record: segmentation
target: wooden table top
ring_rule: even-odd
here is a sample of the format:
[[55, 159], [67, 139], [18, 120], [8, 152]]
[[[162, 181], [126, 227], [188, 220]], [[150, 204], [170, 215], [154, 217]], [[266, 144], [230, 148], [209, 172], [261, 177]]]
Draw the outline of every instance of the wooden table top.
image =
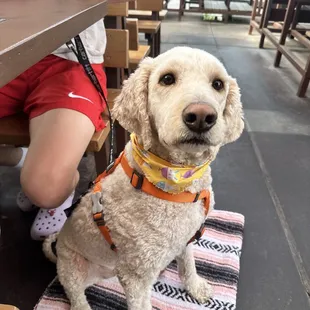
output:
[[55, 50], [70, 39], [87, 28], [91, 25], [105, 16], [107, 11], [107, 0], [15, 0], [0, 0], [0, 87], [6, 84], [34, 64]]

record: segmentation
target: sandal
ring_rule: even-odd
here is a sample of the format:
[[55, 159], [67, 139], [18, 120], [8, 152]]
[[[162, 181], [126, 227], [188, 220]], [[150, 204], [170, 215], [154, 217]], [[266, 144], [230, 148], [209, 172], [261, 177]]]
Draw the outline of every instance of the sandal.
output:
[[71, 207], [74, 195], [74, 191], [61, 206], [55, 209], [40, 209], [32, 225], [31, 230], [31, 238], [38, 241], [43, 240], [50, 235], [59, 232], [62, 228], [67, 219], [66, 213], [63, 211]]

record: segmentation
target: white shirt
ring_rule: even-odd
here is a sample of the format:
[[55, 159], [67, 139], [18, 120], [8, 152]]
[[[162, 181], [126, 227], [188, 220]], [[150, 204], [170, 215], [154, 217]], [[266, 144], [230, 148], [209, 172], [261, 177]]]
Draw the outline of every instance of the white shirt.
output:
[[[91, 64], [98, 64], [103, 63], [104, 59], [104, 55], [106, 47], [106, 33], [103, 19], [98, 21], [85, 30], [79, 34], [84, 46], [88, 56]], [[76, 55], [64, 44], [52, 53], [57, 56], [63, 58], [73, 61], [78, 62]]]

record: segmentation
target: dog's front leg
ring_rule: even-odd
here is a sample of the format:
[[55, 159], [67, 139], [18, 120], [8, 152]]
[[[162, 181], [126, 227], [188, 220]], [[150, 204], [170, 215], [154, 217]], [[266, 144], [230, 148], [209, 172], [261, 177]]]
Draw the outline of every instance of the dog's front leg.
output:
[[212, 288], [205, 278], [203, 278], [198, 275], [196, 269], [195, 262], [193, 254], [191, 245], [188, 245], [183, 251], [181, 255], [176, 258], [178, 265], [178, 269], [179, 275], [181, 279], [184, 284], [187, 291], [197, 300], [201, 303], [205, 302], [211, 297], [212, 293]]
[[85, 295], [85, 291], [86, 287], [94, 283], [89, 283], [88, 279], [89, 269], [89, 265], [88, 261], [79, 254], [65, 247], [57, 248], [58, 257], [57, 258], [57, 270], [59, 279], [65, 290], [67, 296], [70, 300], [71, 306], [70, 310], [91, 310]]
[[155, 279], [149, 275], [144, 277], [138, 276], [135, 274], [130, 272], [128, 273], [118, 272], [118, 276], [119, 280], [123, 287], [127, 300], [128, 310], [152, 310], [151, 299], [151, 295], [152, 285]]

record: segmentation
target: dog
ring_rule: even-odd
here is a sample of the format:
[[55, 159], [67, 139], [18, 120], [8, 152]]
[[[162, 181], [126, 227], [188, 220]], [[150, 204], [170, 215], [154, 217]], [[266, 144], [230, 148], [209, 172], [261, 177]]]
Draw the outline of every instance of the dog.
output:
[[[145, 58], [134, 73], [125, 81], [120, 95], [116, 98], [112, 116], [129, 132], [135, 135], [126, 145], [123, 153], [129, 168], [135, 170], [137, 176], [147, 179], [154, 174], [160, 181], [155, 185], [150, 182], [152, 190], [167, 197], [177, 197], [176, 191], [181, 188], [182, 194], [191, 195], [198, 198], [189, 202], [178, 202], [159, 198], [134, 187], [121, 164], [114, 167], [113, 172], [98, 180], [101, 189], [97, 191], [97, 206], [102, 208], [104, 216], [104, 224], [111, 239], [109, 243], [94, 219], [94, 193], [91, 191], [84, 196], [58, 235], [53, 235], [46, 239], [43, 245], [43, 250], [48, 258], [57, 263], [58, 276], [71, 303], [71, 310], [87, 310], [91, 309], [86, 299], [85, 289], [100, 279], [117, 276], [124, 290], [129, 310], [151, 310], [151, 292], [153, 283], [170, 262], [177, 259], [179, 275], [188, 293], [201, 303], [206, 302], [212, 295], [212, 289], [207, 280], [197, 275], [194, 258], [189, 240], [194, 236], [206, 219], [205, 200], [199, 198], [199, 194], [205, 192], [209, 195], [208, 212], [214, 207], [214, 199], [210, 163], [215, 159], [220, 147], [239, 138], [244, 128], [243, 113], [238, 84], [227, 72], [219, 60], [207, 52], [187, 47], [176, 47], [154, 58]], [[156, 163], [169, 163], [169, 167], [157, 170], [152, 168], [154, 156]], [[52, 252], [51, 245], [56, 239], [57, 258]], [[191, 170], [182, 171], [187, 167], [198, 167]], [[137, 161], [137, 146], [140, 157]], [[175, 182], [181, 178], [181, 185]]]

